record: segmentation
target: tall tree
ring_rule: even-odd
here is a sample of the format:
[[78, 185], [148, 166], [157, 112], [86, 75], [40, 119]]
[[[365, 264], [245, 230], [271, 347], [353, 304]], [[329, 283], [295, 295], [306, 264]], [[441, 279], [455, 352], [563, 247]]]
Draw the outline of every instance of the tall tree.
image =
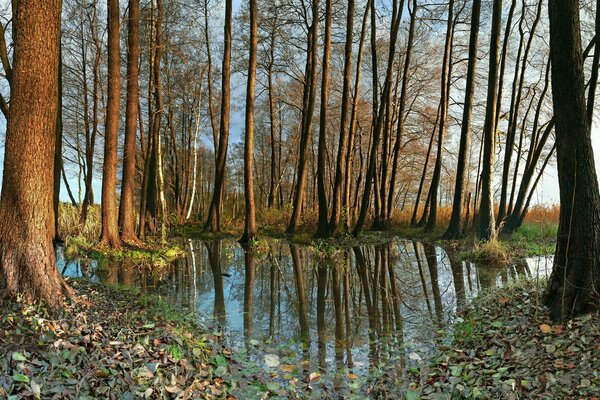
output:
[[318, 0], [312, 0], [312, 22], [308, 34], [308, 41], [307, 58], [305, 70], [303, 98], [303, 102], [300, 139], [296, 185], [294, 192], [293, 211], [286, 232], [292, 235], [296, 233], [302, 210], [304, 201], [304, 195], [306, 184], [306, 166], [308, 159], [308, 148], [310, 144], [312, 132], [312, 122], [315, 105], [316, 86], [317, 71], [316, 64], [318, 45], [318, 25], [319, 21], [318, 6]]
[[329, 71], [331, 48], [331, 38], [332, 0], [326, 0], [325, 13], [325, 26], [323, 52], [321, 89], [320, 112], [317, 171], [318, 209], [318, 223], [316, 237], [323, 237], [327, 236], [329, 232], [328, 215], [328, 205], [326, 187], [326, 163], [327, 153], [326, 144], [328, 116], [329, 76]]
[[257, 49], [258, 38], [257, 5], [257, 0], [250, 0], [250, 45], [246, 97], [245, 133], [244, 150], [244, 173], [245, 205], [245, 223], [244, 232], [240, 242], [245, 243], [251, 242], [257, 234], [253, 176], [254, 138], [254, 110], [256, 79]]
[[543, 298], [554, 320], [565, 320], [582, 313], [598, 308], [598, 294], [600, 290], [600, 197], [586, 107], [579, 13], [579, 0], [550, 0], [549, 7], [553, 105], [556, 128], [557, 163], [560, 192], [560, 217], [553, 269]]
[[502, 0], [494, 0], [493, 4], [492, 21], [490, 44], [488, 76], [488, 88], [485, 120], [484, 125], [483, 156], [483, 166], [481, 174], [481, 202], [479, 216], [480, 227], [479, 231], [481, 239], [489, 240], [495, 236], [495, 227], [492, 186], [493, 180], [493, 170], [495, 151], [495, 119], [497, 102], [498, 82], [498, 57], [500, 38], [502, 6]]
[[140, 15], [139, 0], [129, 0], [128, 38], [127, 43], [128, 47], [127, 62], [127, 94], [124, 149], [120, 205], [119, 212], [119, 226], [122, 240], [126, 242], [136, 242], [135, 225], [133, 207], [136, 166], [136, 140], [137, 120], [139, 104], [139, 52], [139, 33]]
[[117, 248], [122, 244], [119, 235], [117, 213], [116, 177], [117, 173], [117, 159], [120, 93], [120, 19], [119, 0], [108, 0], [108, 20], [108, 89], [104, 142], [104, 155], [102, 189], [102, 203], [101, 207], [102, 217], [102, 231], [100, 241], [101, 245]]
[[453, 205], [451, 217], [449, 225], [444, 235], [445, 239], [458, 239], [460, 235], [461, 219], [461, 215], [463, 207], [464, 190], [467, 171], [467, 164], [470, 138], [471, 118], [474, 97], [475, 79], [475, 73], [477, 58], [478, 35], [480, 22], [480, 18], [481, 0], [474, 0], [471, 13], [471, 21], [469, 45], [469, 56], [467, 68], [467, 74], [462, 122], [455, 185]]
[[342, 191], [345, 178], [344, 175], [347, 161], [346, 156], [346, 150], [348, 139], [348, 117], [350, 104], [351, 78], [352, 61], [353, 27], [355, 4], [355, 0], [348, 0], [346, 23], [346, 34], [344, 54], [344, 62], [343, 81], [342, 98], [340, 120], [340, 132], [337, 157], [336, 162], [336, 168], [333, 192], [331, 219], [329, 225], [329, 235], [336, 235], [340, 223], [342, 199]]
[[156, 161], [155, 168], [157, 194], [160, 211], [160, 238], [162, 242], [166, 241], [167, 216], [164, 183], [163, 154], [161, 138], [161, 122], [164, 111], [162, 82], [161, 75], [161, 62], [164, 54], [163, 43], [163, 25], [164, 13], [163, 0], [156, 0], [156, 10], [157, 12], [155, 22], [155, 43], [154, 50], [155, 52], [153, 60], [154, 64], [152, 69], [154, 84], [154, 103], [155, 107], [152, 130], [154, 145], [153, 149], [155, 154], [153, 156]]
[[64, 242], [63, 241], [59, 234], [59, 211], [61, 179], [61, 173], [64, 168], [63, 165], [63, 157], [62, 153], [63, 147], [63, 120], [62, 111], [63, 101], [62, 80], [63, 76], [62, 69], [62, 45], [59, 54], [58, 76], [57, 105], [56, 132], [54, 159], [53, 197], [54, 225], [55, 232], [53, 240], [55, 244]]
[[[377, 84], [376, 72], [373, 72], [374, 98], [374, 109], [379, 110], [376, 114], [375, 123], [373, 130], [373, 137], [370, 150], [369, 163], [367, 170], [364, 189], [359, 216], [353, 232], [353, 236], [358, 236], [361, 232], [364, 226], [371, 200], [371, 195], [373, 180], [376, 180], [376, 170], [377, 156], [379, 141], [383, 127], [386, 110], [390, 101], [391, 93], [391, 83], [393, 75], [393, 68], [396, 50], [396, 45], [400, 23], [404, 6], [404, 0], [394, 0], [392, 5], [393, 9], [392, 14], [387, 68], [382, 93], [380, 106], [376, 104], [377, 96], [375, 93]], [[372, 49], [376, 49], [374, 36], [376, 36], [376, 29], [372, 27], [371, 37], [372, 43]], [[373, 53], [373, 67], [376, 71], [376, 56]], [[379, 227], [380, 221], [376, 219], [374, 222], [374, 227]], [[372, 25], [373, 21], [374, 8], [371, 9]], [[376, 198], [380, 194], [375, 190]]]
[[15, 299], [20, 295], [28, 302], [42, 300], [54, 306], [60, 305], [68, 289], [58, 272], [52, 240], [54, 236], [53, 189], [53, 169], [47, 167], [53, 164], [58, 106], [58, 80], [61, 19], [61, 0], [40, 1], [34, 0], [20, 0], [15, 10], [14, 29], [14, 58], [10, 113], [6, 134], [2, 189], [0, 200], [0, 292], [4, 296]]
[[435, 229], [437, 218], [437, 203], [441, 174], [445, 134], [447, 126], [447, 120], [449, 104], [449, 91], [448, 87], [451, 80], [451, 60], [452, 44], [454, 32], [454, 0], [449, 0], [448, 11], [446, 37], [442, 66], [442, 70], [440, 92], [440, 112], [438, 132], [437, 153], [429, 195], [430, 210], [426, 225], [425, 230], [431, 232]]
[[408, 9], [410, 16], [410, 21], [407, 45], [402, 74], [402, 86], [399, 100], [396, 133], [396, 140], [393, 151], [393, 156], [392, 169], [387, 201], [386, 225], [390, 225], [393, 213], [395, 200], [395, 188], [397, 177], [400, 152], [402, 145], [404, 130], [404, 125], [406, 118], [405, 111], [408, 94], [408, 89], [411, 63], [417, 17], [417, 11], [418, 5], [417, 0], [412, 0], [412, 8], [409, 3]]
[[[217, 152], [215, 162], [215, 174], [212, 199], [210, 205], [209, 212], [205, 226], [205, 230], [210, 232], [215, 233], [220, 231], [220, 216], [225, 176], [228, 143], [230, 116], [230, 76], [231, 54], [231, 33], [232, 11], [232, 0], [225, 0], [225, 7], [224, 38], [224, 51], [222, 63], [222, 80], [221, 103], [221, 115], [219, 131], [219, 138]], [[213, 101], [209, 97], [209, 102]]]

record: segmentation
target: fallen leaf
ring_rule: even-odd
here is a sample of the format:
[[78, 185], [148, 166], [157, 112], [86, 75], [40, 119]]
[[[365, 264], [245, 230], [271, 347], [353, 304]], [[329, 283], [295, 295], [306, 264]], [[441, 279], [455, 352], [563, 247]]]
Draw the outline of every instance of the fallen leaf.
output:
[[267, 366], [272, 368], [275, 367], [279, 366], [280, 362], [280, 359], [278, 355], [272, 354], [265, 354], [264, 356], [264, 360]]
[[542, 333], [547, 334], [552, 332], [552, 327], [550, 325], [546, 324], [541, 324], [539, 327]]

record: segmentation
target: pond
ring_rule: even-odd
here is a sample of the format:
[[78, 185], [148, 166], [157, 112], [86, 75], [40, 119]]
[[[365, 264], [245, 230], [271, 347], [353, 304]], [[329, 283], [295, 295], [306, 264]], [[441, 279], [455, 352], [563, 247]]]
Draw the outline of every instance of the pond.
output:
[[190, 240], [183, 242], [188, 253], [159, 273], [124, 265], [106, 265], [99, 269], [95, 262], [84, 260], [66, 262], [59, 253], [59, 267], [64, 275], [139, 288], [142, 292], [153, 293], [181, 307], [197, 311], [202, 324], [222, 338], [222, 345], [229, 347], [240, 366], [240, 377], [272, 373], [292, 373], [309, 379], [332, 382], [333, 391], [342, 385], [335, 380], [343, 379], [351, 387], [355, 377], [376, 376], [390, 366], [403, 368], [419, 365], [436, 355], [436, 348], [450, 342], [453, 324], [461, 310], [483, 289], [503, 286], [517, 279], [546, 277], [552, 269], [552, 257], [540, 257], [518, 260], [507, 268], [490, 268], [462, 260], [458, 254], [447, 253], [443, 248], [429, 243], [400, 239], [379, 245], [369, 245], [346, 249], [322, 249], [272, 240], [253, 251], [245, 251], [236, 241], [224, 240], [208, 242]]

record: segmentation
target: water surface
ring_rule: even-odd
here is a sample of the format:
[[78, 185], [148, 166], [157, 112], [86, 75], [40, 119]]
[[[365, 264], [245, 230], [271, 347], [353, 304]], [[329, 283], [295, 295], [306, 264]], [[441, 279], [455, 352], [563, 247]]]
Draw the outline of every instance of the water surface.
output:
[[[157, 294], [176, 305], [197, 311], [202, 324], [221, 335], [225, 345], [233, 350], [234, 355], [266, 370], [284, 365], [332, 376], [349, 373], [364, 375], [390, 364], [404, 366], [418, 363], [435, 355], [437, 347], [451, 338], [451, 328], [457, 314], [483, 289], [503, 286], [517, 279], [536, 279], [549, 275], [552, 266], [551, 257], [537, 257], [517, 261], [507, 268], [493, 268], [468, 262], [436, 245], [410, 240], [395, 240], [385, 244], [363, 246], [347, 249], [319, 251], [313, 247], [290, 244], [282, 241], [272, 241], [254, 251], [245, 251], [237, 242], [226, 240], [207, 242], [189, 240], [184, 242], [187, 254], [160, 272], [124, 265], [110, 265], [99, 268], [94, 261], [82, 260], [67, 262], [59, 255], [59, 268], [65, 276], [83, 277], [106, 283], [137, 287], [143, 292]], [[280, 359], [264, 361], [266, 354], [277, 355]]]

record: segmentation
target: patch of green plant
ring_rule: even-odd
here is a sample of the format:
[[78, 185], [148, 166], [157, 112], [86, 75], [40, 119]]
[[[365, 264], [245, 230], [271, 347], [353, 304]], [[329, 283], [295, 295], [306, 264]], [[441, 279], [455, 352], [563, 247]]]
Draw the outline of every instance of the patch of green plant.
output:
[[477, 245], [476, 246], [473, 252], [473, 258], [475, 262], [485, 265], [487, 264], [496, 265], [505, 265], [509, 263], [511, 259], [508, 247], [503, 243], [496, 239], [491, 240], [486, 242], [482, 242]]
[[526, 223], [516, 230], [512, 235], [508, 243], [515, 252], [522, 256], [542, 256], [554, 253], [558, 229], [558, 225], [554, 223]]

